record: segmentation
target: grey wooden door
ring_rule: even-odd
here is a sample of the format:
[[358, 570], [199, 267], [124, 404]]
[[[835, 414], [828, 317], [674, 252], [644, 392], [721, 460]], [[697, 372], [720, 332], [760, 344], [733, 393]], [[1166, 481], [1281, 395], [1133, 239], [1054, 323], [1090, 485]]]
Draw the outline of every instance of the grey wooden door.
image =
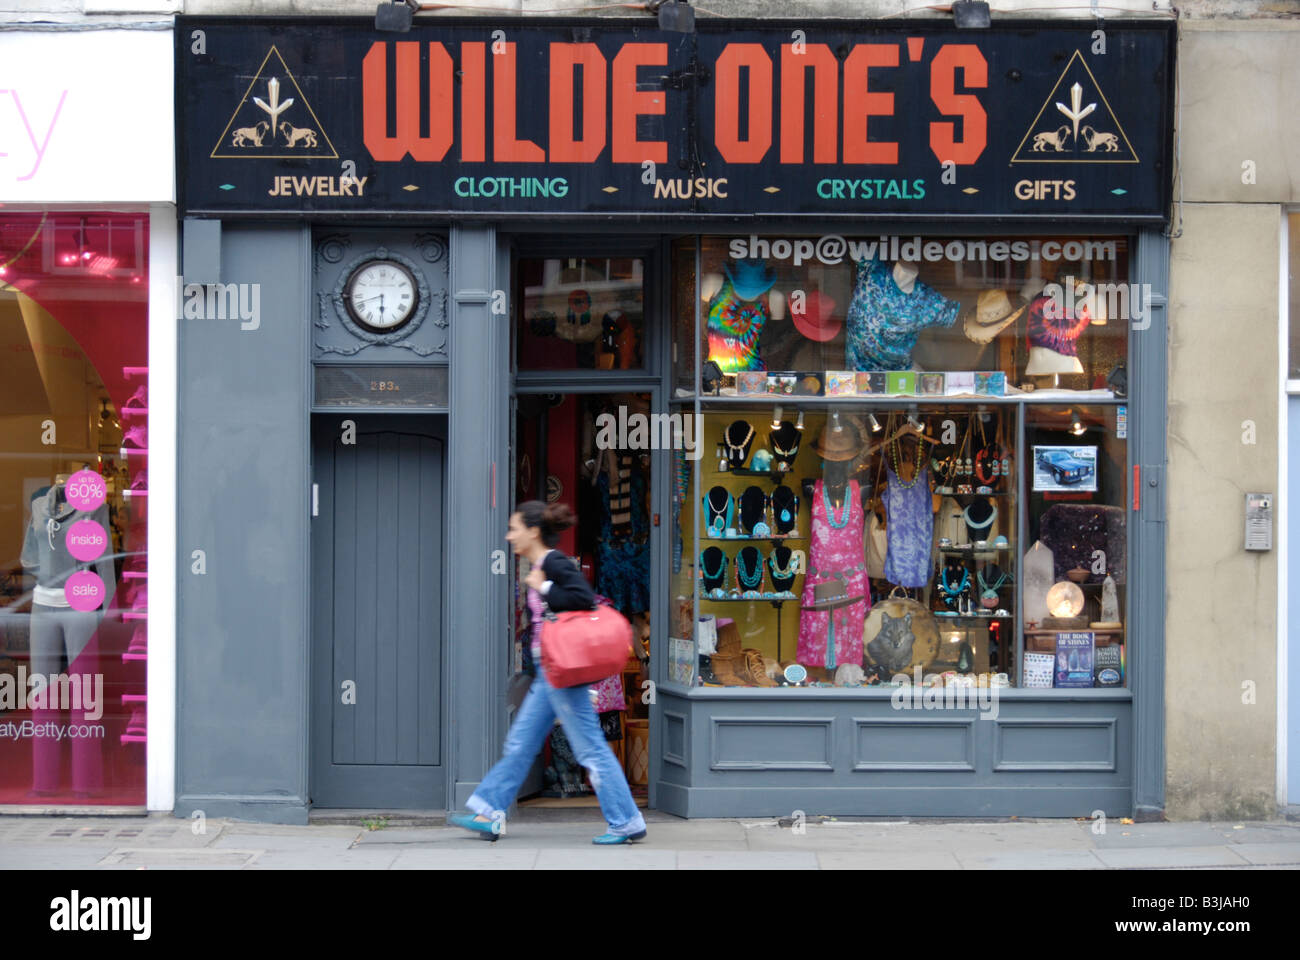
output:
[[[313, 423], [313, 475], [317, 488], [312, 523], [313, 591], [311, 800], [318, 807], [445, 808], [446, 790], [443, 760], [442, 609], [444, 419], [436, 417], [410, 416], [318, 415]], [[355, 421], [355, 443], [344, 443], [344, 420]]]

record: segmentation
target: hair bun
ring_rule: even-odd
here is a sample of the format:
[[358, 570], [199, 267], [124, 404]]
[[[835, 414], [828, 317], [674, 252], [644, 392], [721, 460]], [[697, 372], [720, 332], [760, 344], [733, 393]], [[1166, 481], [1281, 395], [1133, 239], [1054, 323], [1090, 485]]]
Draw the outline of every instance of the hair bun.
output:
[[557, 502], [557, 503], [548, 504], [543, 514], [543, 520], [546, 526], [557, 532], [576, 525], [577, 517], [567, 504]]

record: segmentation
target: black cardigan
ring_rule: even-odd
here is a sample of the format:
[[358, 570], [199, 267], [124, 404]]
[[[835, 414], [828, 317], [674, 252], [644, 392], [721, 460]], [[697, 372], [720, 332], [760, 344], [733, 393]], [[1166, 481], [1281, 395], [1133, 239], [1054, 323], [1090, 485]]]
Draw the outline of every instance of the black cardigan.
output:
[[543, 558], [542, 569], [546, 579], [553, 581], [549, 590], [543, 598], [551, 610], [556, 612], [591, 609], [595, 602], [595, 594], [579, 568], [560, 550], [552, 550]]

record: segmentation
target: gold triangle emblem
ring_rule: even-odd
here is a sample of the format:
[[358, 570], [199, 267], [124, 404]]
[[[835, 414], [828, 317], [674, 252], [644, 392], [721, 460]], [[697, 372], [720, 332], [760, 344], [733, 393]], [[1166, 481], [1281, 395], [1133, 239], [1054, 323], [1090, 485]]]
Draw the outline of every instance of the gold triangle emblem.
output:
[[1138, 156], [1080, 51], [1076, 49], [1012, 156], [1010, 163], [1071, 163], [1132, 164], [1140, 162]]
[[301, 159], [337, 159], [338, 155], [301, 89], [276, 48], [272, 45], [210, 154], [210, 158]]

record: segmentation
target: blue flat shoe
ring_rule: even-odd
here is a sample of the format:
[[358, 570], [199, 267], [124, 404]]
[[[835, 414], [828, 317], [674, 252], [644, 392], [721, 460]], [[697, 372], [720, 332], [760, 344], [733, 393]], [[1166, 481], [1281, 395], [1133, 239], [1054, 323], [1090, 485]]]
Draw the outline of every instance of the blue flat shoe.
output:
[[475, 819], [476, 815], [469, 813], [456, 813], [448, 816], [446, 822], [450, 825], [462, 828], [478, 834], [483, 840], [494, 841], [499, 839], [500, 833], [495, 821], [483, 821]]
[[621, 835], [608, 832], [592, 839], [593, 844], [600, 845], [615, 845], [636, 842], [644, 839], [647, 835], [645, 830], [642, 830], [637, 833], [629, 835]]

